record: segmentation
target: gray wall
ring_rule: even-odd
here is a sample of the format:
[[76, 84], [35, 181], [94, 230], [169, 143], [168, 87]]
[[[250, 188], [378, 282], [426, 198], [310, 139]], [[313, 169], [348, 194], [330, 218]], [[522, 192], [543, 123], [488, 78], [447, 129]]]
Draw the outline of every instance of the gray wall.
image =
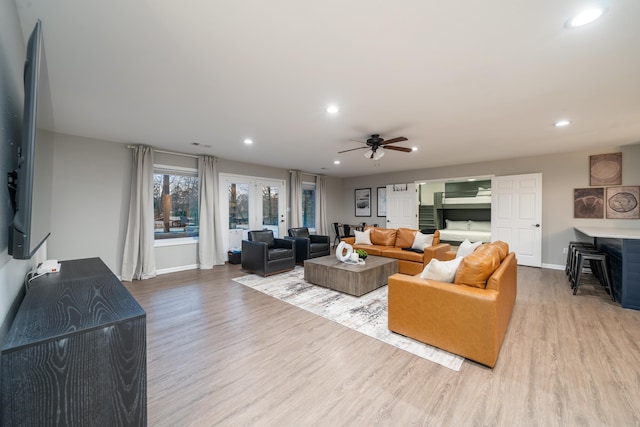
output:
[[[100, 257], [112, 271], [119, 275], [121, 271], [122, 257], [126, 232], [130, 191], [131, 163], [132, 154], [125, 144], [68, 135], [43, 132], [44, 136], [50, 139], [54, 146], [53, 191], [55, 195], [51, 215], [51, 236], [48, 242], [48, 257], [61, 260], [91, 257]], [[192, 268], [197, 265], [197, 243], [156, 247], [156, 265], [160, 273]], [[268, 178], [288, 180], [288, 170], [221, 159], [218, 164], [219, 172]], [[327, 211], [336, 221], [341, 209], [342, 179], [327, 178], [328, 194]], [[198, 167], [196, 158], [156, 153], [155, 158], [156, 163], [173, 166]]]
[[44, 132], [54, 143], [53, 199], [51, 213], [51, 235], [48, 242], [48, 257], [61, 260], [94, 257], [100, 257], [111, 270], [119, 274], [121, 268], [128, 213], [131, 171], [131, 152], [126, 145], [81, 137]]
[[22, 286], [24, 275], [32, 268], [32, 262], [14, 260], [8, 253], [8, 228], [13, 217], [13, 213], [6, 185], [6, 177], [8, 172], [16, 169], [17, 149], [21, 140], [21, 128], [22, 124], [24, 92], [23, 85], [23, 68], [25, 57], [25, 46], [14, 1], [2, 0], [0, 4], [0, 188], [2, 204], [0, 208], [0, 342], [1, 342], [20, 302], [24, 291]]
[[[640, 185], [640, 144], [619, 147], [615, 146], [591, 151], [583, 151], [552, 155], [538, 156], [447, 167], [407, 171], [396, 173], [358, 177], [344, 180], [343, 207], [341, 221], [355, 223], [362, 221], [384, 223], [384, 218], [356, 218], [354, 214], [354, 189], [359, 188], [374, 188], [388, 184], [461, 177], [494, 175], [498, 176], [534, 173], [543, 173], [543, 201], [542, 258], [543, 266], [563, 266], [566, 258], [562, 251], [569, 241], [585, 237], [576, 235], [573, 227], [577, 225], [585, 225], [630, 228], [640, 228], [640, 220], [588, 219], [573, 219], [573, 189], [589, 187], [589, 155], [622, 152], [622, 185]], [[373, 196], [372, 215], [375, 215], [377, 207]]]

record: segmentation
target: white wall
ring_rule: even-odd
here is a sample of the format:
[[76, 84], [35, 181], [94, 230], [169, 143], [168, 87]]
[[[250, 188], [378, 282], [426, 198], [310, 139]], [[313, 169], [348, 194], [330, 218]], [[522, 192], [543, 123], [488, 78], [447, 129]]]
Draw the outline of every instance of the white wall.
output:
[[[596, 150], [520, 158], [505, 160], [410, 171], [353, 178], [344, 180], [343, 205], [341, 222], [385, 222], [383, 221], [367, 221], [367, 218], [354, 218], [354, 189], [381, 186], [389, 184], [461, 177], [494, 175], [498, 176], [523, 174], [540, 172], [543, 176], [543, 200], [542, 259], [543, 265], [554, 266], [564, 265], [566, 257], [563, 252], [569, 241], [585, 237], [575, 235], [574, 225], [590, 225], [629, 228], [640, 228], [640, 220], [582, 219], [573, 219], [573, 192], [575, 188], [589, 188], [589, 155], [622, 152], [622, 185], [640, 185], [640, 170], [637, 166], [640, 162], [640, 144], [624, 146], [615, 146]], [[371, 212], [376, 212], [375, 203]]]

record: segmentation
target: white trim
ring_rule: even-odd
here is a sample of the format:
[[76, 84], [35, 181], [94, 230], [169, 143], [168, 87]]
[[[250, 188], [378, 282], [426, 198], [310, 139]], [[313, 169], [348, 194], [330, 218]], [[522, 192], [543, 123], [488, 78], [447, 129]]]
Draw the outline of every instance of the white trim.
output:
[[158, 269], [156, 272], [157, 275], [161, 275], [171, 273], [190, 270], [198, 269], [199, 265], [197, 264], [191, 264], [193, 265], [189, 265], [173, 267], [162, 269]]
[[178, 246], [181, 245], [195, 244], [199, 243], [199, 237], [181, 237], [183, 238], [178, 238], [160, 239], [154, 240], [154, 247]]
[[556, 270], [563, 270], [565, 269], [565, 265], [550, 264], [542, 263], [541, 267], [544, 268]]

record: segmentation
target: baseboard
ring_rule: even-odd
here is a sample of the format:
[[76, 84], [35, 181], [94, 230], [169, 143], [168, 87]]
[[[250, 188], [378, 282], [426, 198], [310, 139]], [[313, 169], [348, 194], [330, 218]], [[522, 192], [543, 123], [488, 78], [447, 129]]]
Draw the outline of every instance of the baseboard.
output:
[[157, 275], [159, 275], [177, 272], [191, 270], [196, 269], [200, 266], [197, 264], [194, 264], [190, 265], [180, 266], [162, 269], [158, 269], [156, 272]]
[[543, 268], [558, 270], [563, 270], [565, 269], [565, 265], [548, 264], [544, 264], [544, 263], [540, 266]]

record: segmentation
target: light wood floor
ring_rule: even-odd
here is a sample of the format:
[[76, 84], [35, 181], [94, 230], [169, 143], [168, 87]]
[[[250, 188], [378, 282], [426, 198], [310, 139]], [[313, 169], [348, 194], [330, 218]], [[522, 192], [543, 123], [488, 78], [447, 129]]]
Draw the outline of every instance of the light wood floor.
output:
[[126, 285], [147, 312], [148, 358], [148, 414], [150, 426], [264, 425], [269, 426], [307, 425], [350, 426], [392, 425], [511, 426], [640, 426], [640, 312], [620, 308], [599, 288], [585, 286], [573, 297], [563, 271], [518, 267], [518, 298], [497, 365], [493, 370], [465, 360], [460, 372], [455, 372], [235, 283], [230, 279], [244, 274], [237, 265], [228, 265], [211, 270], [176, 273]]

